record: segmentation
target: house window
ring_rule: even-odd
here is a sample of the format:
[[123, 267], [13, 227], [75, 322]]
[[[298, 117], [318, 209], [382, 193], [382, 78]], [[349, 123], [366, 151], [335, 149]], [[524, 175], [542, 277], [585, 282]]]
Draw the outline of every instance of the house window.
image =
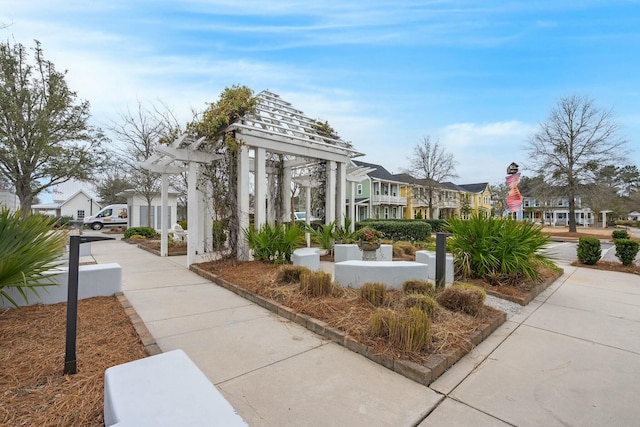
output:
[[83, 210], [78, 210], [77, 213], [77, 218], [78, 220], [83, 219], [84, 219], [85, 215], [85, 211]]
[[389, 219], [389, 209], [390, 208], [386, 207], [384, 209], [384, 219]]
[[362, 195], [362, 184], [357, 184], [356, 189], [356, 194], [358, 195]]
[[392, 218], [395, 218], [393, 219], [397, 218], [397, 208], [395, 207], [393, 208], [392, 209]]

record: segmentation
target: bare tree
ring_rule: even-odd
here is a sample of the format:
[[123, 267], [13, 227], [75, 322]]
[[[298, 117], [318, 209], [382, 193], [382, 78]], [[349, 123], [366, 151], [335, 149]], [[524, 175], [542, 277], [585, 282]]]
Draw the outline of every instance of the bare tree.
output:
[[533, 163], [531, 168], [544, 176], [552, 185], [563, 187], [569, 203], [569, 232], [576, 232], [576, 221], [575, 214], [576, 206], [575, 199], [579, 194], [580, 186], [594, 182], [596, 173], [600, 165], [623, 160], [626, 141], [616, 136], [618, 127], [613, 118], [613, 110], [603, 110], [597, 107], [591, 98], [573, 95], [559, 100], [546, 122], [540, 123], [538, 132], [529, 139], [528, 153]]
[[109, 128], [118, 140], [124, 144], [119, 157], [124, 167], [131, 188], [143, 197], [147, 203], [147, 224], [152, 227], [152, 200], [160, 192], [160, 184], [159, 175], [141, 167], [139, 162], [143, 162], [155, 153], [155, 148], [162, 142], [169, 141], [172, 136], [171, 127], [168, 122], [173, 116], [170, 112], [166, 112], [153, 105], [149, 109], [144, 107], [142, 103], [138, 102], [136, 110], [120, 114], [119, 119], [111, 124]]
[[410, 162], [410, 168], [405, 171], [422, 180], [421, 184], [425, 187], [424, 199], [429, 209], [429, 215], [430, 219], [434, 219], [434, 212], [433, 208], [435, 196], [440, 183], [448, 179], [452, 179], [457, 177], [455, 170], [457, 163], [452, 154], [445, 151], [444, 147], [440, 146], [439, 142], [432, 142], [428, 135], [423, 141], [415, 146], [413, 155], [408, 158]]

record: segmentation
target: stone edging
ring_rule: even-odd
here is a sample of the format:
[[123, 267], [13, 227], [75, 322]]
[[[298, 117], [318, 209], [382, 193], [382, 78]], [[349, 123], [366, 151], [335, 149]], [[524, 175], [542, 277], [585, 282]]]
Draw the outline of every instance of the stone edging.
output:
[[125, 312], [129, 317], [131, 322], [143, 345], [148, 355], [151, 356], [162, 353], [162, 352], [144, 323], [126, 297], [122, 292], [117, 292], [115, 295]]
[[545, 290], [563, 274], [563, 270], [562, 272], [545, 280], [545, 282], [537, 285], [524, 297], [519, 297], [511, 295], [506, 295], [496, 291], [482, 287], [483, 290], [485, 290], [486, 294], [502, 299], [512, 302], [516, 303], [522, 306], [526, 306], [541, 293]]
[[[325, 322], [304, 314], [297, 313], [290, 308], [226, 281], [212, 273], [204, 270], [192, 264], [190, 270], [203, 277], [268, 310], [302, 326], [315, 333], [371, 360], [397, 373], [425, 386], [434, 381], [467, 353], [463, 351], [459, 351], [454, 354], [430, 356], [423, 365], [411, 361], [395, 359], [386, 355], [375, 353], [373, 349], [362, 344], [340, 330], [330, 326]], [[474, 347], [478, 345], [502, 324], [506, 321], [506, 313], [502, 312], [483, 328], [473, 333], [470, 340]]]

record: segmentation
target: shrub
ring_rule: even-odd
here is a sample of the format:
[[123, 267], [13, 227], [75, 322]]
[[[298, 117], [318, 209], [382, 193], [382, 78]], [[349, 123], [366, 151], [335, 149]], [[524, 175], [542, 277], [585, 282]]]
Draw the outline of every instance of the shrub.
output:
[[374, 229], [382, 233], [386, 239], [394, 241], [423, 241], [430, 237], [431, 233], [431, 226], [427, 221], [421, 220], [388, 219], [386, 220], [373, 220], [369, 219], [360, 222], [356, 224], [356, 231], [364, 227]]
[[148, 227], [136, 227], [128, 228], [124, 233], [124, 238], [127, 239], [134, 235], [138, 235], [147, 238], [154, 238], [157, 234], [155, 229], [147, 226]]
[[412, 243], [407, 241], [399, 241], [393, 243], [393, 256], [411, 255], [415, 254], [416, 249]]
[[272, 225], [266, 222], [258, 231], [252, 226], [243, 230], [244, 236], [249, 246], [253, 251], [253, 255], [255, 259], [260, 260], [270, 261], [275, 263], [279, 262], [290, 261], [293, 251], [304, 244], [304, 230], [296, 224], [292, 223], [281, 225]]
[[629, 239], [630, 237], [628, 231], [624, 229], [620, 229], [622, 230], [614, 230], [612, 233], [612, 237], [614, 240], [619, 239]]
[[146, 239], [146, 237], [138, 234], [134, 234], [129, 237], [129, 239], [133, 240]]
[[38, 215], [29, 215], [23, 219], [19, 211], [12, 213], [3, 207], [0, 213], [0, 297], [17, 306], [17, 302], [4, 292], [4, 288], [15, 287], [28, 304], [27, 289], [38, 295], [36, 287], [52, 285], [48, 278], [54, 274], [53, 268], [63, 264], [60, 260], [66, 243], [66, 235], [61, 232], [53, 231], [54, 221], [50, 218]]
[[423, 350], [429, 347], [431, 339], [431, 323], [426, 313], [418, 308], [413, 307], [400, 312], [386, 309], [378, 309], [372, 316], [369, 322], [368, 329], [368, 333], [372, 336], [388, 339], [393, 346], [407, 352], [413, 352]]
[[375, 306], [381, 306], [383, 303], [385, 298], [386, 288], [384, 283], [366, 283], [361, 286], [360, 291], [360, 295], [361, 297]]
[[579, 239], [577, 247], [577, 256], [580, 263], [588, 265], [594, 265], [600, 260], [601, 254], [601, 245], [600, 240], [596, 238], [587, 237], [583, 237]]
[[404, 304], [406, 308], [415, 307], [425, 312], [427, 315], [432, 316], [436, 311], [438, 306], [436, 300], [431, 296], [423, 294], [417, 293], [406, 295], [404, 299]]
[[187, 222], [186, 220], [182, 220], [177, 222], [182, 228], [182, 229], [186, 231], [187, 229]]
[[334, 245], [335, 239], [334, 233], [335, 229], [335, 220], [329, 224], [311, 225], [305, 225], [306, 232], [310, 233], [311, 239], [322, 249], [330, 251], [332, 250]]
[[278, 273], [276, 277], [276, 282], [283, 284], [293, 283], [297, 283], [301, 281], [301, 275], [305, 272], [311, 271], [309, 269], [303, 266], [283, 265]]
[[412, 294], [416, 293], [430, 295], [434, 295], [435, 291], [435, 285], [431, 282], [424, 280], [408, 280], [403, 283], [402, 289], [405, 294]]
[[302, 292], [313, 297], [323, 296], [332, 294], [333, 288], [332, 277], [330, 273], [319, 271], [306, 271], [301, 273], [300, 278], [300, 288]]
[[67, 215], [59, 217], [56, 219], [56, 223], [55, 225], [57, 228], [66, 227], [69, 223], [71, 221], [74, 219], [73, 216]]
[[639, 243], [633, 240], [629, 239], [616, 239], [615, 242], [616, 251], [615, 256], [621, 261], [624, 266], [631, 266], [633, 263], [639, 251], [640, 245]]
[[471, 219], [465, 220], [456, 217], [448, 219], [446, 225], [448, 232], [453, 235], [447, 241], [448, 248], [453, 254], [455, 259], [457, 272], [464, 278], [479, 278], [487, 280], [492, 280], [497, 284], [515, 284], [521, 282], [524, 277], [534, 281], [540, 281], [540, 267], [552, 268], [555, 266], [548, 255], [542, 251], [549, 242], [549, 237], [542, 234], [540, 226], [530, 222], [519, 222], [509, 218], [482, 217], [475, 215]]
[[436, 299], [440, 305], [450, 310], [460, 312], [474, 316], [481, 312], [487, 294], [480, 288], [466, 284], [455, 284], [440, 292]]

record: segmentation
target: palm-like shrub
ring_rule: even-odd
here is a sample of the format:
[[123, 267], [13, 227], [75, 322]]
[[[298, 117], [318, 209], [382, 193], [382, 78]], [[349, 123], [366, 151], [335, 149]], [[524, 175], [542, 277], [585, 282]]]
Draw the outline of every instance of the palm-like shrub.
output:
[[62, 264], [59, 260], [63, 252], [66, 241], [66, 235], [59, 231], [53, 231], [56, 220], [38, 215], [30, 215], [22, 219], [20, 212], [11, 213], [4, 208], [0, 213], [0, 298], [6, 299], [13, 304], [17, 306], [16, 302], [5, 292], [5, 288], [16, 288], [26, 302], [28, 302], [27, 289], [38, 295], [36, 288], [53, 284], [48, 279], [55, 274], [51, 269]]
[[319, 245], [320, 248], [326, 250], [331, 251], [333, 248], [335, 240], [335, 221], [328, 224], [322, 224], [314, 227], [310, 225], [305, 225], [306, 232], [309, 232], [314, 242]]
[[452, 218], [446, 221], [446, 230], [453, 235], [447, 242], [448, 250], [454, 254], [457, 272], [464, 278], [479, 278], [484, 279], [495, 285], [506, 284], [517, 284], [525, 278], [536, 281], [540, 279], [540, 267], [556, 268], [549, 256], [542, 252], [548, 243], [550, 239], [541, 233], [541, 227], [530, 222], [520, 222], [506, 218], [484, 218], [477, 215], [468, 220], [463, 220], [459, 218]]
[[253, 251], [254, 259], [269, 261], [276, 263], [285, 261], [290, 262], [292, 253], [295, 249], [301, 247], [304, 243], [304, 232], [302, 228], [294, 223], [281, 225], [281, 224], [272, 225], [266, 222], [258, 231], [253, 226], [243, 230], [244, 236], [249, 246]]

